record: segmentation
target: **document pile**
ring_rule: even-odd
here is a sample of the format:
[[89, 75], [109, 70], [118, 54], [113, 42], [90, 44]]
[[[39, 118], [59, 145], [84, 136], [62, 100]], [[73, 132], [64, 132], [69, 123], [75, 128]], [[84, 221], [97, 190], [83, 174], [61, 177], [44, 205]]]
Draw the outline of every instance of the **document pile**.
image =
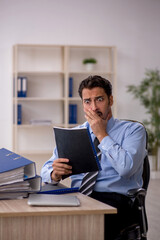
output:
[[35, 193], [40, 191], [41, 189], [41, 177], [37, 175], [36, 174], [36, 168], [35, 163], [19, 155], [4, 148], [1, 148], [0, 151], [0, 199], [11, 199], [27, 197], [29, 193]]

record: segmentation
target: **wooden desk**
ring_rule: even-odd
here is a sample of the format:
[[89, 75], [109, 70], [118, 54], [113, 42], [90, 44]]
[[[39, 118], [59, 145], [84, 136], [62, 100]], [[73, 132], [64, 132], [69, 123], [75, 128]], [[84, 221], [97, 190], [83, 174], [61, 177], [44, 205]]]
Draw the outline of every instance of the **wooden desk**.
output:
[[27, 199], [17, 200], [0, 200], [0, 240], [66, 240], [100, 240], [104, 239], [104, 214], [111, 214], [116, 213], [116, 209], [112, 207], [95, 200], [89, 197], [85, 196], [80, 193], [75, 193], [72, 195], [77, 195], [81, 203], [80, 207], [32, 207], [27, 204]]

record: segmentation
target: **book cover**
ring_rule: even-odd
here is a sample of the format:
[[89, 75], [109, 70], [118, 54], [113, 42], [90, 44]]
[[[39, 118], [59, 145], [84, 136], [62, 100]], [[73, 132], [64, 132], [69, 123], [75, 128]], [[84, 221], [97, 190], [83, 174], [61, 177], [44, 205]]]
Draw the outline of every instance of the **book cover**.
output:
[[[72, 129], [66, 128], [62, 128], [54, 127], [55, 138], [57, 147], [58, 155], [59, 158], [65, 158], [69, 159], [69, 163], [72, 167], [72, 175], [77, 174], [95, 171], [101, 170], [101, 168], [96, 152], [95, 148], [91, 139], [91, 137], [88, 129], [86, 128]], [[64, 174], [63, 179], [69, 176], [69, 175], [65, 176]]]

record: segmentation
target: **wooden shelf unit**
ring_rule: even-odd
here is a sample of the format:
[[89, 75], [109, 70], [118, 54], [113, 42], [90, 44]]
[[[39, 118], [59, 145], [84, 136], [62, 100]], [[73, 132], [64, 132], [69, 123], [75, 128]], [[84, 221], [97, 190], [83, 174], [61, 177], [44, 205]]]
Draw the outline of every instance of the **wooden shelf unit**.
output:
[[[74, 127], [76, 124], [69, 124], [69, 104], [77, 104], [77, 124], [83, 123], [85, 120], [81, 104], [81, 100], [78, 95], [78, 88], [79, 84], [82, 80], [90, 75], [100, 75], [110, 80], [113, 86], [114, 102], [114, 115], [116, 115], [116, 46], [76, 46], [54, 45], [36, 45], [18, 44], [13, 46], [13, 151], [14, 151], [20, 154], [26, 153], [33, 156], [38, 155], [52, 154], [53, 149], [55, 145], [53, 133], [52, 129], [54, 125], [64, 127]], [[27, 97], [17, 97], [17, 81], [18, 77], [27, 77]], [[93, 57], [97, 59], [97, 63], [92, 71], [87, 71], [84, 64], [82, 64], [83, 59], [89, 57]], [[51, 120], [51, 125], [30, 125], [30, 119], [43, 120]], [[17, 107], [20, 103], [22, 107], [22, 125], [17, 125]], [[69, 98], [69, 78], [73, 77], [73, 96]], [[45, 157], [43, 161], [47, 160]], [[30, 158], [34, 160], [31, 156]]]

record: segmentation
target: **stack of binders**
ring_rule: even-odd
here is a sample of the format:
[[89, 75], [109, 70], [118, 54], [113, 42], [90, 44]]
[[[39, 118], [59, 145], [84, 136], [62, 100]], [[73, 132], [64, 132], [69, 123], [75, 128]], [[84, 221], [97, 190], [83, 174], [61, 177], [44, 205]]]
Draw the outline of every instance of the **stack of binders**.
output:
[[27, 77], [18, 77], [17, 82], [17, 96], [20, 97], [27, 97]]
[[30, 160], [27, 159], [4, 148], [1, 148], [0, 151], [0, 199], [15, 199], [19, 198], [28, 197], [29, 192], [30, 193], [36, 193], [40, 191], [41, 189], [41, 177], [36, 174], [36, 168], [35, 163]]

